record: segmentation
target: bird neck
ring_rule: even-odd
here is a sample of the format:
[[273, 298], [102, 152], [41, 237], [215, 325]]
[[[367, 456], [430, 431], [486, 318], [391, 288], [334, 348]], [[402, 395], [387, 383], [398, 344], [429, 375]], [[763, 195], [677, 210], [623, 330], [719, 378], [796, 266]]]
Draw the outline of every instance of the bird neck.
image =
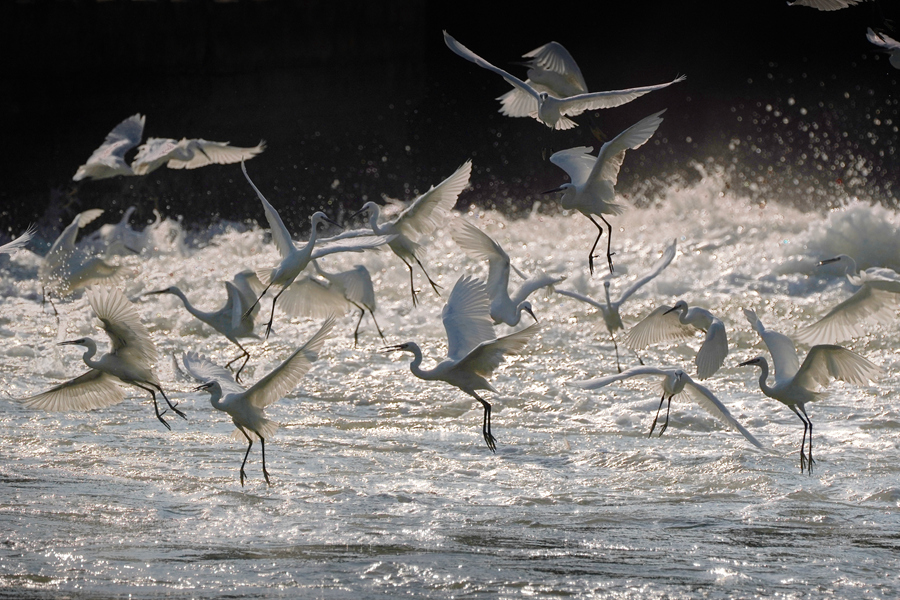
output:
[[421, 364], [423, 361], [423, 355], [420, 349], [416, 346], [412, 346], [408, 350], [413, 353], [414, 357], [412, 362], [410, 364], [410, 370], [415, 376], [421, 379], [430, 380], [434, 379], [433, 370], [425, 370], [421, 368]]
[[96, 344], [91, 338], [85, 338], [84, 343], [86, 349], [83, 355], [83, 361], [91, 368], [97, 369], [99, 365], [99, 361], [94, 361], [92, 360], [98, 350]]
[[210, 315], [210, 313], [203, 312], [193, 306], [182, 291], [176, 287], [170, 289], [169, 293], [178, 297], [182, 302], [186, 310], [191, 314], [201, 320], [206, 320]]
[[773, 389], [767, 384], [767, 380], [769, 375], [769, 368], [768, 363], [764, 361], [759, 365], [761, 370], [759, 381], [759, 385], [764, 394], [768, 396], [773, 397]]
[[383, 233], [381, 228], [378, 223], [380, 216], [380, 210], [377, 206], [369, 209], [369, 224], [374, 233], [380, 235]]

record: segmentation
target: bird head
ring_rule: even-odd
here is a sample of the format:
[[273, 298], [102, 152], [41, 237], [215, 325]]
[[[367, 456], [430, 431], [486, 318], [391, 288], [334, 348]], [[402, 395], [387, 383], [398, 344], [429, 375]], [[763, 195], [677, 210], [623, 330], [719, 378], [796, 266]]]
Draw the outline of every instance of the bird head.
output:
[[540, 92], [538, 93], [539, 101], [542, 102], [542, 103], [546, 101], [549, 96], [548, 92]]
[[684, 310], [686, 311], [688, 307], [687, 303], [683, 300], [680, 300], [675, 303], [675, 305], [663, 314], [668, 314], [675, 311]]
[[208, 381], [195, 388], [194, 387], [194, 391], [200, 391], [202, 390], [209, 391], [216, 385], [216, 381]]
[[563, 184], [557, 188], [550, 190], [542, 192], [544, 195], [549, 194], [568, 191], [569, 189], [573, 189], [576, 187], [570, 182]]
[[752, 365], [759, 366], [761, 365], [763, 360], [765, 360], [761, 357], [755, 357], [755, 358], [745, 361], [739, 364], [738, 366], [745, 366]]
[[532, 306], [529, 301], [525, 301], [520, 304], [520, 310], [523, 310], [529, 314], [533, 318], [536, 323], [538, 320], [534, 314]]
[[365, 212], [369, 212], [374, 211], [378, 209], [378, 205], [371, 201], [367, 201], [357, 212], [350, 216], [350, 220], [361, 214]]
[[59, 343], [58, 345], [75, 345], [86, 346], [87, 338], [79, 338], [79, 339], [64, 341]]
[[387, 346], [380, 349], [381, 352], [404, 351], [411, 351], [412, 343], [404, 343], [397, 345]]
[[315, 229], [320, 222], [326, 222], [336, 226], [340, 228], [341, 226], [336, 222], [328, 217], [325, 213], [321, 211], [317, 211], [312, 215], [311, 220], [312, 228]]

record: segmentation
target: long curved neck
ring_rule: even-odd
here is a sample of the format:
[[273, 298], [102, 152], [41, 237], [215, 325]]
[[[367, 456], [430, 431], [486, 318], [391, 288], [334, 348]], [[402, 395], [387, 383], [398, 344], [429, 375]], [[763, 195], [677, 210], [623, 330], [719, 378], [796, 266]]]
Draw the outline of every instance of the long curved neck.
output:
[[200, 310], [193, 306], [181, 290], [176, 287], [169, 289], [169, 293], [180, 298], [186, 310], [191, 314], [201, 320], [207, 320], [212, 314]]
[[210, 394], [210, 402], [213, 407], [218, 410], [224, 410], [222, 407], [222, 390], [219, 384], [217, 382], [207, 390]]
[[772, 397], [772, 388], [767, 384], [767, 380], [769, 375], [769, 367], [767, 362], [763, 361], [759, 366], [760, 366], [761, 371], [759, 379], [759, 385], [764, 394], [768, 396]]
[[380, 235], [383, 233], [382, 228], [378, 225], [378, 221], [380, 217], [380, 210], [377, 206], [369, 209], [369, 224], [374, 233]]
[[89, 338], [85, 338], [84, 343], [86, 349], [83, 355], [83, 361], [90, 367], [96, 369], [99, 367], [99, 361], [93, 361], [92, 359], [95, 355], [97, 351], [97, 347], [95, 342]]
[[431, 380], [435, 379], [433, 372], [433, 370], [425, 370], [421, 368], [421, 364], [423, 361], [423, 355], [421, 351], [418, 347], [412, 347], [407, 350], [414, 354], [414, 360], [410, 364], [410, 371], [417, 377], [427, 380]]

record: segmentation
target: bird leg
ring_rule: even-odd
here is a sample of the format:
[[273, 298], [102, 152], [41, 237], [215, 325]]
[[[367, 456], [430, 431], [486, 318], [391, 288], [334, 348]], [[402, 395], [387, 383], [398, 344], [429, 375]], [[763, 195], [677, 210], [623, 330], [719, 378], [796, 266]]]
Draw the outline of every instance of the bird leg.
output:
[[270, 283], [263, 291], [256, 300], [250, 307], [242, 316], [242, 319], [249, 317], [251, 312], [257, 305], [265, 295], [268, 291], [272, 284]]
[[265, 338], [266, 339], [268, 338], [271, 331], [272, 325], [274, 319], [274, 315], [275, 305], [278, 299], [288, 286], [284, 286], [276, 295], [273, 300], [270, 318], [267, 324]]
[[483, 436], [487, 445], [492, 452], [496, 452], [496, 440], [491, 432], [491, 405], [485, 400], [480, 397], [476, 394], [472, 394], [482, 405], [484, 409], [483, 424]]
[[268, 485], [270, 485], [269, 475], [266, 469], [265, 462], [265, 442], [263, 437], [257, 432], [255, 432], [259, 437], [261, 446], [262, 456], [262, 471], [264, 475], [265, 480]]
[[160, 386], [153, 384], [166, 401], [169, 407], [177, 414], [186, 420], [186, 415], [181, 411], [177, 409], [177, 403], [173, 404], [168, 398]]
[[672, 395], [670, 395], [668, 399], [667, 406], [667, 410], [665, 423], [662, 425], [659, 436], [661, 437], [668, 426], [669, 420], [669, 415], [671, 403]]
[[238, 342], [235, 340], [233, 343], [241, 349], [242, 353], [235, 358], [230, 361], [226, 364], [226, 368], [230, 368], [231, 365], [242, 358], [244, 358], [244, 360], [240, 367], [235, 374], [235, 378], [236, 382], [240, 383], [240, 374], [245, 366], [249, 360], [250, 356], [249, 352]]
[[417, 293], [414, 286], [414, 276], [412, 267], [405, 259], [401, 257], [401, 259], [407, 267], [409, 271], [410, 279], [410, 286], [412, 298], [413, 306], [416, 307], [417, 305]]
[[244, 482], [246, 476], [244, 468], [249, 455], [249, 453], [252, 447], [253, 441], [246, 431], [242, 426], [236, 424], [237, 427], [245, 437], [248, 441], [248, 446], [242, 463], [240, 469], [240, 481], [243, 488]]
[[46, 292], [45, 288], [42, 285], [42, 310], [45, 302], [49, 302], [56, 318], [59, 325], [59, 314], [53, 302], [50, 294]]
[[611, 339], [614, 345], [614, 349], [615, 349], [617, 369], [620, 374], [622, 371], [620, 364], [619, 354], [618, 352], [617, 343], [613, 334], [611, 332]]
[[651, 437], [657, 423], [658, 419], [663, 403], [665, 399], [665, 393], [663, 393], [660, 402], [656, 415], [652, 423], [650, 431], [647, 437]]
[[601, 226], [594, 220], [592, 216], [587, 216], [590, 220], [598, 229], [598, 234], [589, 253], [589, 270], [591, 275], [593, 275], [594, 269], [593, 262], [594, 256], [594, 252], [603, 234], [603, 230]]
[[603, 222], [607, 227], [608, 231], [607, 242], [607, 258], [610, 272], [611, 274], [614, 270], [612, 259], [613, 254], [611, 251], [611, 233], [612, 229], [611, 226], [602, 215], [598, 215]]
[[159, 421], [169, 430], [171, 430], [171, 426], [168, 423], [163, 417], [166, 411], [160, 413], [155, 392], [153, 389], [144, 386], [136, 383], [134, 383], [135, 386], [140, 388], [148, 392], [151, 396], [154, 406], [156, 416]]
[[433, 290], [438, 297], [442, 297], [439, 291], [440, 287], [431, 279], [424, 267], [417, 257], [413, 256], [415, 260], [425, 275], [427, 279]]
[[807, 464], [808, 472], [811, 476], [812, 467], [815, 463], [812, 456], [813, 434], [813, 425], [804, 408], [801, 404], [800, 409], [805, 417], [809, 427], [808, 455], [808, 462]]
[[369, 308], [369, 312], [371, 316], [378, 332], [382, 340], [382, 341], [386, 343], [386, 340], [383, 334], [382, 330], [378, 324], [373, 311]]
[[[812, 441], [811, 422], [803, 409], [803, 414], [800, 413], [795, 406], [790, 406], [791, 409], [800, 419], [804, 426], [803, 438], [801, 442], [800, 457], [801, 474], [805, 469], [811, 475], [812, 463], [811, 449]], [[810, 447], [808, 461], [804, 449], [806, 442], [807, 430], [809, 430], [810, 436]]]

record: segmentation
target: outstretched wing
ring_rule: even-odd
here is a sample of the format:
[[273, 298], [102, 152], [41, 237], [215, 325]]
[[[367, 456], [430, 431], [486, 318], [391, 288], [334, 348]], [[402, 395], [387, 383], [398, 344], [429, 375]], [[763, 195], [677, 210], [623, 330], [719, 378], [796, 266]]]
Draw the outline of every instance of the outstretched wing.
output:
[[376, 306], [376, 302], [373, 283], [368, 269], [362, 265], [356, 265], [353, 269], [328, 275], [335, 285], [343, 291], [343, 296], [348, 300], [360, 306], [374, 310]]
[[111, 341], [112, 347], [111, 353], [130, 360], [149, 369], [158, 359], [156, 347], [150, 335], [133, 305], [119, 289], [95, 286], [88, 289], [86, 293], [87, 298], [96, 315], [100, 320]]
[[602, 311], [606, 310], [606, 306], [591, 298], [582, 294], [572, 291], [567, 290], [553, 289], [558, 294], [563, 295], [588, 304]]
[[569, 175], [571, 183], [578, 187], [583, 185], [587, 180], [596, 164], [597, 158], [591, 154], [593, 147], [580, 146], [567, 149], [556, 152], [550, 156], [549, 160], [563, 170]]
[[187, 147], [190, 151], [191, 159], [185, 160], [175, 157], [171, 158], [166, 164], [169, 169], [193, 169], [213, 164], [231, 164], [250, 159], [264, 151], [267, 145], [263, 139], [256, 147], [239, 147], [231, 146], [227, 143], [208, 141], [201, 138], [187, 141]]
[[565, 280], [567, 276], [555, 276], [540, 272], [524, 281], [521, 285], [511, 297], [512, 304], [518, 305], [525, 300], [533, 293], [542, 288], [552, 286]]
[[331, 315], [342, 315], [348, 310], [349, 305], [343, 294], [311, 276], [296, 279], [281, 295], [279, 301], [280, 308], [292, 316], [302, 316], [316, 319], [325, 318]]
[[617, 308], [639, 289], [657, 276], [671, 263], [675, 256], [677, 240], [673, 240], [671, 244], [666, 248], [661, 257], [656, 263], [650, 272], [633, 282], [631, 286], [624, 291], [617, 300], [611, 303]]
[[559, 100], [559, 109], [561, 114], [568, 116], [576, 116], [586, 111], [616, 107], [632, 101], [641, 96], [650, 92], [662, 89], [670, 85], [684, 80], [687, 76], [681, 76], [667, 83], [613, 91], [594, 92], [576, 95]]
[[307, 373], [318, 356], [335, 323], [334, 317], [329, 317], [314, 336], [280, 365], [247, 390], [248, 401], [253, 405], [259, 408], [264, 408], [283, 397], [296, 387], [302, 377]]
[[702, 408], [728, 426], [742, 434], [748, 441], [758, 448], [763, 449], [764, 447], [755, 437], [734, 418], [726, 407], [716, 397], [708, 388], [691, 380], [686, 374], [681, 376], [686, 378], [684, 392]]
[[178, 150], [179, 142], [176, 140], [168, 138], [148, 138], [146, 142], [140, 146], [131, 164], [131, 167], [136, 175], [146, 175], [167, 163], [174, 153]]
[[840, 346], [834, 345], [816, 345], [810, 350], [795, 377], [794, 381], [803, 387], [810, 389], [827, 385], [832, 378], [859, 385], [866, 385], [869, 381], [873, 381], [882, 373], [882, 369], [859, 355]]
[[48, 411], [70, 411], [87, 410], [114, 405], [122, 401], [124, 397], [122, 389], [116, 382], [116, 378], [97, 370], [92, 369], [83, 375], [36, 395], [20, 400], [22, 404], [30, 408], [35, 408]]
[[516, 77], [486, 61], [464, 46], [457, 41], [445, 31], [443, 31], [444, 40], [446, 44], [453, 52], [467, 60], [474, 63], [479, 66], [495, 73], [501, 76], [511, 85], [532, 96], [536, 99], [538, 98], [537, 92], [527, 84]]
[[628, 369], [620, 373], [595, 379], [580, 381], [570, 381], [569, 384], [585, 389], [598, 389], [613, 383], [634, 377], [642, 377], [653, 376], [665, 378], [671, 376], [671, 370], [662, 369], [655, 367], [642, 366]]
[[467, 160], [452, 175], [417, 198], [396, 218], [395, 224], [399, 231], [410, 237], [429, 234], [433, 231], [445, 220], [456, 203], [460, 194], [468, 185], [472, 167], [472, 160]]
[[748, 321], [763, 341], [772, 356], [776, 381], [791, 380], [800, 368], [800, 362], [793, 341], [788, 337], [778, 332], [767, 330], [759, 319], [754, 311], [744, 308], [744, 314]]
[[28, 243], [34, 236], [37, 230], [35, 224], [31, 224], [25, 232], [18, 237], [4, 245], [0, 246], [0, 254], [11, 254]]
[[[810, 345], [821, 344], [833, 344], [864, 335], [865, 331], [861, 325], [868, 320], [887, 325], [895, 321], [897, 309], [900, 304], [900, 282], [866, 282], [863, 286], [847, 299], [833, 307], [821, 320], [797, 331], [796, 337], [799, 341]], [[895, 290], [877, 288], [878, 283], [892, 285]]]
[[202, 355], [193, 351], [184, 353], [182, 362], [190, 375], [199, 382], [204, 383], [211, 381], [215, 381], [219, 383], [224, 395], [230, 393], [240, 393], [244, 391], [243, 387], [236, 383], [230, 371], [214, 363]]
[[663, 305], [654, 310], [640, 322], [633, 326], [626, 335], [623, 342], [627, 347], [637, 350], [642, 349], [655, 344], [690, 339], [696, 333], [697, 329], [690, 325], [681, 324], [677, 311], [666, 314], [672, 307]]
[[267, 200], [249, 177], [244, 162], [241, 160], [241, 168], [244, 175], [248, 182], [256, 193], [263, 206], [266, 218], [269, 224], [272, 237], [281, 257], [285, 258], [291, 254], [295, 249], [290, 235], [278, 213]]
[[649, 140], [658, 128], [662, 121], [661, 115], [665, 109], [645, 118], [628, 128], [602, 146], [589, 178], [591, 182], [608, 181], [615, 185], [619, 171], [624, 160], [624, 154], [626, 150], [639, 148]]
[[463, 276], [456, 282], [442, 311], [442, 318], [448, 341], [448, 358], [459, 361], [465, 357], [480, 344], [494, 339], [493, 325], [489, 314], [490, 304], [484, 282], [471, 276]]
[[498, 339], [482, 343], [473, 350], [457, 364], [461, 369], [470, 369], [477, 374], [485, 378], [489, 377], [502, 362], [506, 355], [520, 354], [529, 341], [540, 329], [540, 324], [535, 323], [523, 329]]
[[111, 177], [118, 175], [129, 175], [133, 173], [132, 169], [124, 162], [125, 155], [130, 149], [139, 144], [142, 137], [145, 117], [138, 113], [120, 122], [106, 137], [103, 143], [91, 155], [86, 163], [78, 168], [73, 180], [78, 181], [88, 177], [95, 179], [99, 179]]

